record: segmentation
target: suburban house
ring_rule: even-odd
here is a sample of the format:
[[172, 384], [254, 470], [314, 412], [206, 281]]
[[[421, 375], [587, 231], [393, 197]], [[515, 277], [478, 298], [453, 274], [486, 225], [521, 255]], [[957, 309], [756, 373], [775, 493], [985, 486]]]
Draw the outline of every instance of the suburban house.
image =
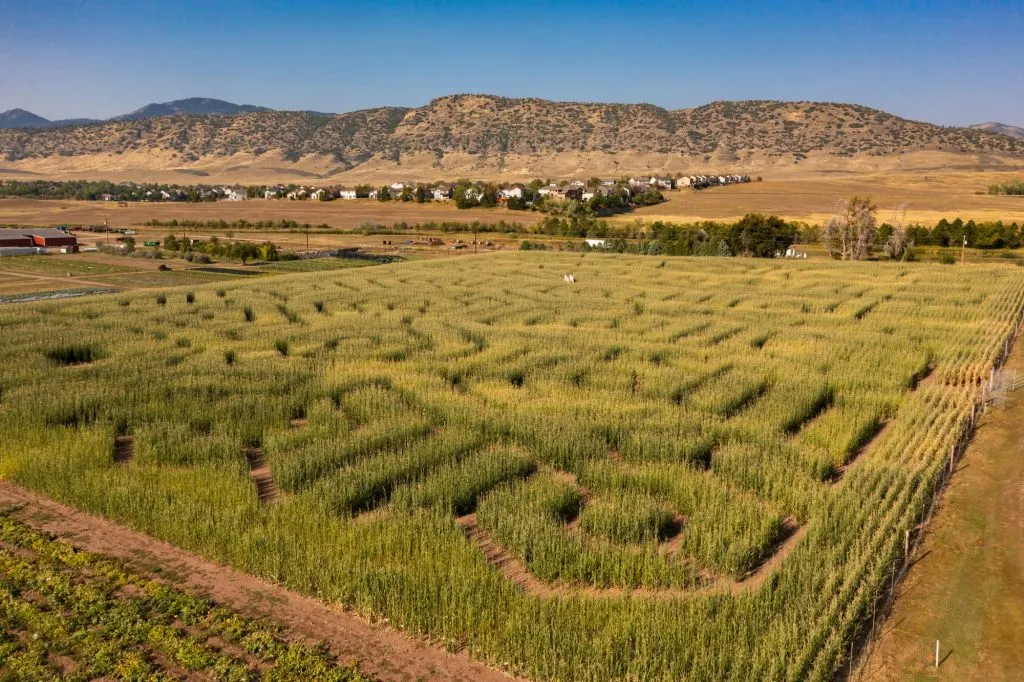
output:
[[285, 197], [290, 200], [301, 200], [306, 198], [308, 193], [305, 189], [299, 188], [301, 189], [294, 190], [290, 192]]
[[314, 191], [310, 194], [310, 199], [316, 201], [324, 200], [323, 199], [327, 191], [321, 188]]
[[340, 190], [338, 193], [338, 199], [344, 199], [348, 200], [357, 198], [355, 190]]
[[562, 194], [564, 199], [569, 200], [582, 201], [584, 191], [583, 187], [569, 187], [564, 190]]
[[396, 197], [402, 193], [406, 188], [408, 186], [403, 183], [394, 183], [389, 186], [392, 196], [392, 197]]
[[264, 198], [268, 200], [271, 199], [275, 199], [279, 198], [280, 194], [279, 190], [271, 190], [269, 189], [264, 192]]
[[501, 190], [501, 195], [505, 200], [510, 199], [514, 197], [519, 199], [523, 198], [523, 188], [518, 186], [514, 187], [508, 188]]
[[650, 178], [650, 184], [659, 189], [672, 189], [673, 186], [671, 177], [663, 176], [655, 176]]
[[452, 199], [453, 195], [453, 190], [449, 187], [443, 187], [439, 188], [436, 188], [430, 191], [430, 194], [435, 201], [443, 201]]
[[247, 199], [246, 191], [229, 188], [223, 188], [223, 194], [226, 201], [243, 201]]

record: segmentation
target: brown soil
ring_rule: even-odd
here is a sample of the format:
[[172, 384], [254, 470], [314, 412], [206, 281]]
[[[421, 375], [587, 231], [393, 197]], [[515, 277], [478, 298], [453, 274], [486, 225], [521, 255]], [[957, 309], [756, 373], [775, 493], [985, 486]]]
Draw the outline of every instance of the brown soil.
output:
[[114, 442], [113, 459], [114, 463], [125, 464], [131, 462], [134, 456], [134, 438], [131, 436], [121, 436], [115, 438]]
[[[247, 616], [268, 618], [284, 627], [289, 638], [309, 642], [326, 642], [341, 662], [358, 661], [363, 671], [384, 680], [451, 680], [467, 682], [494, 682], [511, 679], [506, 675], [473, 660], [464, 652], [450, 653], [429, 643], [366, 621], [352, 613], [200, 558], [167, 544], [100, 518], [86, 514], [6, 482], [0, 480], [0, 505], [21, 507], [18, 517], [35, 528], [57, 534], [76, 547], [113, 556], [123, 560], [134, 571], [157, 578], [172, 574], [178, 577], [175, 586], [199, 593], [235, 609]], [[161, 569], [159, 576], [153, 572], [153, 566]]]
[[250, 469], [250, 477], [255, 483], [259, 500], [264, 505], [272, 504], [279, 499], [279, 492], [269, 467], [265, 462], [262, 451], [258, 448], [245, 448], [244, 454]]

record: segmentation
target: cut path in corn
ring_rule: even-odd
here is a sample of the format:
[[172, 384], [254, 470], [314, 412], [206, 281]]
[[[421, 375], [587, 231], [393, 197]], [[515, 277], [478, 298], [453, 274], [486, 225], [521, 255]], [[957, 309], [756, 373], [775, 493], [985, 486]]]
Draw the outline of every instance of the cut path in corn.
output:
[[[800, 526], [795, 519], [785, 518], [782, 539], [758, 566], [738, 580], [701, 571], [701, 585], [692, 588], [602, 587], [574, 585], [547, 582], [536, 577], [518, 557], [504, 548], [498, 540], [478, 525], [475, 512], [457, 518], [457, 522], [468, 540], [479, 548], [487, 562], [521, 590], [532, 595], [545, 598], [578, 597], [603, 598], [620, 598], [626, 596], [651, 599], [677, 599], [714, 593], [726, 593], [736, 595], [756, 589], [778, 568], [807, 532], [808, 525]], [[579, 484], [575, 475], [566, 471], [546, 470], [552, 476], [578, 488], [585, 503], [592, 497], [590, 491]], [[671, 554], [677, 552], [680, 534], [661, 545], [662, 553]], [[571, 531], [577, 530], [578, 517], [565, 526]], [[683, 517], [677, 517], [677, 522], [683, 522]]]
[[166, 582], [171, 575], [175, 586], [228, 605], [248, 616], [267, 618], [285, 628], [293, 639], [326, 643], [341, 662], [357, 661], [362, 671], [382, 680], [417, 680], [481, 682], [508, 681], [509, 676], [473, 660], [464, 652], [450, 653], [441, 648], [379, 625], [372, 624], [354, 614], [229, 568], [207, 561], [166, 543], [98, 517], [84, 513], [4, 481], [0, 481], [0, 506], [18, 508], [17, 517], [34, 528], [59, 535], [74, 547], [117, 557], [135, 571]]

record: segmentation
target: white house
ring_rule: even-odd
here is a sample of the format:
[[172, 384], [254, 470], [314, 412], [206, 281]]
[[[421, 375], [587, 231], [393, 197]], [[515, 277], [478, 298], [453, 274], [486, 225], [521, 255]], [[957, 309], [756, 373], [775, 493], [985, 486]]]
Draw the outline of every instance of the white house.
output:
[[468, 187], [463, 191], [463, 196], [468, 200], [478, 200], [481, 196], [481, 191], [474, 187]]
[[652, 176], [649, 181], [651, 185], [657, 188], [662, 189], [672, 189], [672, 178], [663, 176]]
[[280, 196], [278, 191], [269, 189], [264, 191], [264, 199], [268, 200], [272, 199], [276, 199]]
[[585, 182], [581, 180], [574, 180], [569, 183], [570, 188], [571, 187], [579, 188], [587, 186]]
[[301, 200], [307, 198], [307, 191], [301, 188], [300, 189], [294, 190], [286, 195], [288, 199], [293, 200]]
[[396, 197], [404, 191], [406, 187], [406, 185], [402, 183], [392, 183], [389, 188], [393, 197]]
[[521, 199], [523, 196], [523, 189], [520, 187], [510, 187], [512, 188], [501, 189], [501, 196], [506, 199], [510, 199], [514, 197]]
[[310, 199], [316, 201], [324, 200], [323, 199], [327, 191], [321, 188], [316, 190], [310, 194]]
[[602, 239], [586, 239], [585, 242], [588, 247], [593, 248], [606, 248], [606, 240]]
[[338, 194], [340, 199], [344, 199], [348, 200], [357, 198], [356, 191], [354, 190], [340, 190]]
[[598, 192], [591, 190], [589, 191], [584, 191], [581, 196], [582, 201], [587, 201], [593, 198]]
[[247, 199], [246, 191], [229, 188], [225, 188], [222, 190], [225, 200], [230, 201], [243, 201]]
[[676, 184], [677, 188], [690, 187], [693, 183], [693, 178], [688, 176], [684, 176], [676, 179]]
[[430, 194], [435, 201], [446, 201], [452, 199], [452, 189], [445, 187], [430, 189]]

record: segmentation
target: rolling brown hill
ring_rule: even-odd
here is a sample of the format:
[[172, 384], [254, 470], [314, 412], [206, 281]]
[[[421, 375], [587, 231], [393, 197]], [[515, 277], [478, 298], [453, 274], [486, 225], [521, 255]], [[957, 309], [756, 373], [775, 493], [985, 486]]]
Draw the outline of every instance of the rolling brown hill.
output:
[[762, 101], [718, 102], [690, 109], [668, 110], [653, 105], [558, 102], [479, 95], [455, 95], [436, 99], [421, 108], [380, 108], [335, 115], [300, 112], [263, 111], [233, 115], [182, 115], [50, 129], [0, 130], [0, 173], [50, 176], [175, 173], [232, 177], [306, 177], [342, 180], [369, 176], [450, 177], [456, 173], [478, 177], [625, 173], [652, 170], [783, 168], [802, 165], [822, 168], [877, 167], [881, 160], [931, 154], [929, 159], [962, 157], [974, 165], [1024, 164], [1024, 140], [984, 130], [946, 127], [906, 120], [878, 110], [851, 104]]

